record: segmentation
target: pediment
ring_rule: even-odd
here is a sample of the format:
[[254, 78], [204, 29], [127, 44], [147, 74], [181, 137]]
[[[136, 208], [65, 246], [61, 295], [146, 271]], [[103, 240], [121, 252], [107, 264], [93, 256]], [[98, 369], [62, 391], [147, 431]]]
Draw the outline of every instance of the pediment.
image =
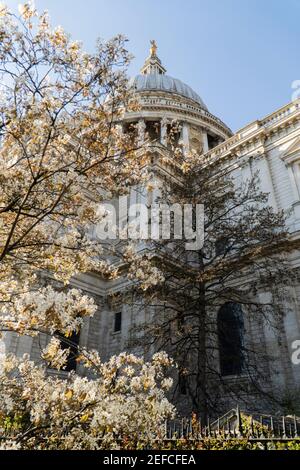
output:
[[298, 137], [285, 149], [281, 156], [281, 158], [286, 164], [290, 164], [296, 161], [300, 161], [300, 137]]

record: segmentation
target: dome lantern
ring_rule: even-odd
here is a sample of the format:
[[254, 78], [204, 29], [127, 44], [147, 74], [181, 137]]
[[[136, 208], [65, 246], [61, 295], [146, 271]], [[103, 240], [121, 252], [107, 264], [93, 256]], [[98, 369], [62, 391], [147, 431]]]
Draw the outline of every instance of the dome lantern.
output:
[[156, 53], [157, 53], [157, 45], [155, 40], [151, 40], [150, 43], [151, 44], [150, 51], [150, 55], [149, 55], [140, 71], [142, 75], [153, 74], [165, 74], [166, 70], [163, 66], [160, 59], [158, 57]]
[[192, 148], [201, 148], [203, 139], [203, 150], [206, 151], [232, 135], [231, 130], [218, 118], [209, 112], [207, 107], [199, 95], [188, 85], [182, 81], [166, 74], [166, 70], [162, 64], [157, 54], [157, 43], [152, 39], [149, 54], [139, 74], [129, 80], [129, 88], [138, 96], [141, 107], [137, 112], [128, 112], [125, 119], [127, 123], [139, 122], [140, 134], [148, 133], [155, 141], [160, 133], [161, 143], [165, 142], [165, 137], [169, 123], [173, 121], [180, 122], [182, 126], [181, 138], [184, 143], [191, 144]]

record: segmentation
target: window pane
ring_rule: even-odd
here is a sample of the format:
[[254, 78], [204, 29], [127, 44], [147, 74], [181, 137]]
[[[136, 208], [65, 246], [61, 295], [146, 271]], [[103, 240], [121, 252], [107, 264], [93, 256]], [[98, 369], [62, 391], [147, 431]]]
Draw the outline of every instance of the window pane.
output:
[[219, 344], [220, 366], [221, 373], [223, 376], [232, 375], [237, 375], [241, 373], [243, 369], [244, 358], [243, 353], [243, 334], [244, 330], [243, 313], [240, 305], [230, 302], [228, 302], [222, 306], [218, 314], [218, 340]]
[[179, 375], [179, 390], [180, 394], [185, 395], [187, 394], [186, 377], [182, 375]]
[[114, 331], [116, 332], [121, 331], [122, 321], [122, 312], [116, 312], [115, 314], [114, 327]]
[[73, 332], [71, 336], [67, 338], [61, 334], [59, 334], [60, 339], [61, 343], [61, 348], [64, 349], [70, 348], [70, 352], [67, 359], [67, 363], [65, 369], [63, 370], [69, 371], [76, 370], [77, 361], [76, 360], [78, 356], [78, 344], [79, 346], [80, 333]]

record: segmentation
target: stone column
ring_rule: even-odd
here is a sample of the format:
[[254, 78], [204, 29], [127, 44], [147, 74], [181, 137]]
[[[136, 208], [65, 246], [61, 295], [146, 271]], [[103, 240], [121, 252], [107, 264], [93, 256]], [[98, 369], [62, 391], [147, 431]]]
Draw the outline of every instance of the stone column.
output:
[[183, 121], [181, 129], [180, 143], [183, 144], [183, 152], [184, 154], [188, 152], [190, 148], [190, 141], [189, 128], [187, 123]]
[[269, 204], [275, 209], [273, 210], [278, 210], [277, 204], [272, 177], [270, 171], [268, 159], [266, 154], [263, 154], [258, 161], [258, 165], [260, 181], [261, 189], [265, 192], [269, 193]]
[[292, 171], [294, 176], [295, 188], [295, 197], [296, 201], [299, 201], [300, 199], [300, 166], [299, 161], [297, 161], [292, 164]]
[[294, 214], [294, 230], [299, 230], [300, 228], [300, 169], [299, 162], [297, 161], [290, 164], [287, 167], [291, 183], [292, 191], [293, 191], [294, 201], [292, 205]]
[[[120, 144], [123, 138], [123, 133], [124, 135], [123, 129], [123, 125], [122, 123], [118, 123], [115, 125], [116, 135], [116, 143], [114, 147], [114, 160], [116, 160], [117, 161], [120, 157], [122, 153], [122, 152], [120, 149]], [[121, 146], [122, 148], [122, 145]]]
[[143, 145], [145, 138], [145, 133], [146, 125], [144, 119], [140, 119], [138, 122], [137, 128], [138, 130], [138, 145]]
[[207, 132], [203, 129], [202, 133], [203, 145], [203, 153], [209, 152], [207, 151], [209, 150], [208, 143]]
[[181, 136], [181, 140], [183, 144], [184, 148], [184, 152], [185, 152], [189, 150], [189, 128], [187, 123], [183, 123], [182, 126]]
[[161, 120], [160, 141], [163, 146], [167, 146], [167, 128], [168, 120], [165, 115]]

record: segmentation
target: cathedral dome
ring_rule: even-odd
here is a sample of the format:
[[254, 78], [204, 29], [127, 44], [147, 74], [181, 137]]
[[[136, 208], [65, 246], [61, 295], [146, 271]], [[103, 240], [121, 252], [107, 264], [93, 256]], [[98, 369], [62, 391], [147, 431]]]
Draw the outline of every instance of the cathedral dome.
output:
[[[173, 121], [181, 122], [182, 139], [189, 142], [197, 151], [203, 146], [205, 152], [232, 135], [231, 130], [217, 117], [210, 113], [206, 105], [202, 99], [191, 87], [180, 80], [166, 74], [166, 70], [157, 54], [157, 48], [156, 41], [151, 40], [150, 54], [146, 59], [139, 74], [129, 80], [129, 86], [134, 93], [139, 96], [140, 108], [136, 110], [130, 110], [123, 119], [127, 124], [139, 122], [139, 133], [143, 135], [143, 128], [155, 140], [160, 131], [163, 136], [168, 132], [168, 125]], [[161, 137], [163, 143], [165, 137]]]
[[207, 110], [207, 108], [205, 104], [198, 94], [189, 86], [180, 80], [164, 74], [162, 73], [147, 73], [138, 75], [130, 80], [130, 85], [134, 87], [137, 92], [148, 91], [161, 91], [169, 93], [176, 94], [194, 101], [199, 104], [201, 108]]

